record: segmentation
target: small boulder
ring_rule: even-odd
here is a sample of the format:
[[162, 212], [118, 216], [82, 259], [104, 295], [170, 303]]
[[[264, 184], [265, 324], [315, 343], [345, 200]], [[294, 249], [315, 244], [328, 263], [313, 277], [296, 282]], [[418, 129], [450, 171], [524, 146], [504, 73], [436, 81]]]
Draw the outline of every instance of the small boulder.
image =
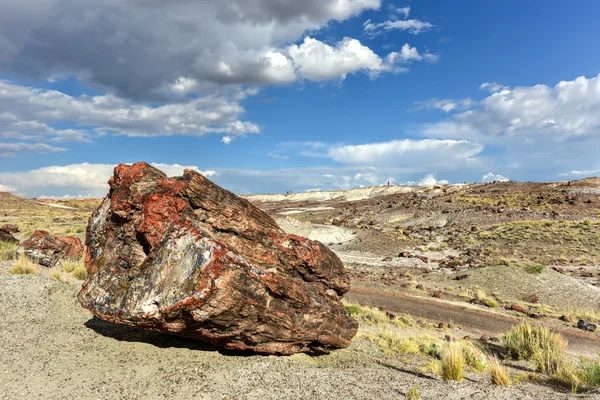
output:
[[37, 230], [32, 235], [32, 236], [20, 244], [17, 250], [17, 254], [24, 254], [32, 261], [43, 266], [50, 267], [58, 267], [62, 266], [62, 262], [67, 259], [73, 259], [82, 258], [84, 247], [80, 239], [73, 237], [57, 237], [45, 231]]
[[509, 307], [510, 310], [513, 310], [524, 314], [528, 314], [528, 310], [524, 307], [516, 304], [511, 304]]
[[571, 323], [574, 322], [570, 317], [566, 315], [561, 315], [563, 316], [559, 317], [560, 320], [567, 323]]
[[523, 301], [530, 303], [538, 303], [539, 301], [539, 297], [536, 295], [530, 295], [523, 297]]
[[577, 327], [580, 329], [592, 332], [595, 332], [597, 328], [597, 325], [594, 324], [584, 320], [579, 320], [577, 324]]
[[19, 240], [14, 237], [11, 232], [8, 231], [2, 228], [0, 228], [0, 242], [3, 242], [13, 244], [18, 244]]
[[15, 233], [19, 233], [20, 231], [17, 225], [15, 224], [4, 224], [1, 229], [5, 231], [13, 234]]

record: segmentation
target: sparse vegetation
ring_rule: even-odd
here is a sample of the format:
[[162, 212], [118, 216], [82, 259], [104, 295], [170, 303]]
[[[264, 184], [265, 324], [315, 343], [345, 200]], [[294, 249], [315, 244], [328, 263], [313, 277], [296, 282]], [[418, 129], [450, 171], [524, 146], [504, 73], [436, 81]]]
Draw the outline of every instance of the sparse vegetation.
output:
[[548, 374], [555, 374], [565, 357], [564, 353], [566, 349], [567, 343], [559, 334], [552, 333], [548, 328], [540, 326], [533, 326], [527, 323], [523, 323], [506, 332], [504, 340], [504, 347], [509, 356], [516, 359], [533, 361], [539, 371]]
[[441, 361], [441, 376], [446, 380], [462, 381], [464, 374], [464, 368], [466, 364], [466, 360], [464, 354], [463, 344], [460, 342], [449, 342], [442, 352]]
[[56, 268], [54, 268], [50, 270], [50, 275], [54, 278], [60, 281], [62, 281], [61, 273], [60, 269]]
[[486, 371], [488, 367], [487, 357], [485, 355], [480, 349], [475, 346], [471, 344], [463, 344], [463, 352], [466, 363], [472, 370], [478, 373], [482, 373]]
[[[546, 269], [541, 266], [560, 260], [564, 263], [570, 259], [577, 259], [581, 265], [594, 265], [600, 258], [600, 251], [597, 245], [600, 232], [600, 221], [567, 221], [523, 220], [497, 224], [457, 237], [459, 244], [466, 248], [474, 248], [490, 260], [495, 260], [506, 265], [510, 264], [521, 265], [533, 273], [541, 273]], [[506, 257], [513, 257], [513, 254], [526, 254], [531, 260], [510, 260], [510, 263], [506, 263]]]
[[590, 390], [594, 388], [600, 387], [600, 363], [596, 360], [586, 358], [582, 358], [579, 363], [576, 371], [576, 375], [579, 380], [579, 384], [578, 388], [585, 390]]
[[18, 274], [22, 275], [27, 274], [37, 274], [37, 265], [29, 260], [25, 255], [26, 254], [21, 254], [18, 259], [16, 263], [7, 271], [11, 274]]
[[546, 268], [544, 265], [538, 264], [534, 264], [536, 265], [527, 265], [524, 267], [526, 272], [530, 273], [531, 274], [540, 274], [546, 270]]
[[505, 386], [510, 386], [511, 382], [510, 377], [510, 373], [507, 367], [506, 367], [495, 357], [490, 357], [488, 362], [490, 377], [493, 384]]
[[75, 270], [79, 268], [80, 270], [81, 268], [85, 269], [85, 266], [83, 258], [79, 258], [81, 259], [67, 259], [63, 261], [62, 266], [62, 271], [67, 273], [71, 273]]
[[363, 323], [367, 325], [373, 325], [380, 326], [388, 324], [400, 327], [417, 326], [417, 322], [410, 315], [406, 314], [393, 315], [382, 310], [375, 308], [352, 303], [350, 304], [345, 304], [345, 307], [350, 314]]
[[80, 280], [84, 280], [87, 279], [87, 271], [84, 264], [82, 263], [78, 265], [77, 265], [75, 269], [73, 271], [73, 277]]
[[413, 400], [417, 400], [421, 399], [419, 385], [416, 383], [410, 387], [406, 394], [407, 399]]
[[0, 242], [0, 260], [6, 261], [15, 259], [17, 255], [17, 244], [10, 243], [6, 242]]

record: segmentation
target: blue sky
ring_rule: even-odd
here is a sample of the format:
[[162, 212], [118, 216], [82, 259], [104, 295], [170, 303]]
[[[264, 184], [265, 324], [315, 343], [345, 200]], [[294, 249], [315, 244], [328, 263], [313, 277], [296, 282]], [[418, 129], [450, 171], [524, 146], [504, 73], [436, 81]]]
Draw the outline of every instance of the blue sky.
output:
[[207, 0], [97, 2], [89, 0], [0, 0], [3, 12], [0, 16], [0, 189], [28, 196], [103, 196], [114, 164], [144, 160], [155, 164], [170, 174], [179, 174], [183, 166], [196, 168], [224, 187], [239, 193], [284, 192], [288, 190], [337, 189], [382, 184], [388, 180], [398, 184], [423, 184], [501, 179], [552, 181], [600, 175], [600, 160], [596, 154], [600, 139], [600, 53], [598, 49], [600, 2], [581, 1], [575, 6], [556, 1], [521, 2], [334, 0], [260, 0], [211, 2]]

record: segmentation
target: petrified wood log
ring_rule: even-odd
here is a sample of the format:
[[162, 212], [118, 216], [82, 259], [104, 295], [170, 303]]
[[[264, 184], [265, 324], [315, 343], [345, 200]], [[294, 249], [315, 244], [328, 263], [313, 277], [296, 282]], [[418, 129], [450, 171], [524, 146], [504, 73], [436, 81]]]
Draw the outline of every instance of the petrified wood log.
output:
[[165, 174], [145, 163], [117, 166], [109, 183], [110, 192], [90, 219], [86, 234], [88, 278], [79, 294], [79, 302], [96, 316], [105, 320], [197, 339], [226, 348], [272, 354], [291, 354], [299, 352], [320, 352], [347, 347], [357, 330], [357, 322], [347, 313], [339, 298], [349, 290], [349, 277], [337, 256], [323, 244], [283, 232], [270, 217], [247, 201], [214, 184], [196, 171], [185, 170], [183, 177], [168, 178]]
[[32, 261], [43, 266], [50, 267], [61, 267], [64, 260], [71, 259], [80, 259], [84, 251], [84, 247], [79, 238], [73, 237], [56, 237], [46, 231], [36, 230], [29, 238], [20, 244], [17, 250], [19, 254], [23, 253]]

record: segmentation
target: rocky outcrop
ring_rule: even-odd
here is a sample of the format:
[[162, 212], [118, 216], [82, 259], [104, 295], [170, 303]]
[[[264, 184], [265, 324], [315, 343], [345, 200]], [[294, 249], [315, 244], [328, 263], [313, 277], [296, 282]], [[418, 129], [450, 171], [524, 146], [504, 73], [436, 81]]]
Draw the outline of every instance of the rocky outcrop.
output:
[[270, 217], [247, 201], [215, 185], [196, 171], [185, 170], [183, 177], [171, 178], [145, 163], [130, 165], [118, 165], [109, 183], [111, 191], [90, 219], [86, 237], [88, 278], [79, 294], [79, 302], [96, 316], [105, 320], [192, 338], [230, 349], [272, 354], [291, 354], [299, 352], [322, 352], [348, 346], [357, 330], [357, 324], [339, 300], [349, 289], [349, 277], [337, 256], [321, 243], [283, 232]]
[[18, 254], [24, 254], [32, 261], [43, 266], [50, 267], [61, 267], [64, 260], [81, 258], [84, 251], [84, 247], [80, 239], [73, 237], [56, 237], [46, 231], [38, 230], [32, 234], [32, 236], [20, 244], [17, 250]]
[[15, 233], [19, 233], [20, 231], [17, 225], [15, 224], [4, 224], [0, 229], [13, 234]]
[[19, 240], [14, 237], [10, 231], [3, 229], [5, 228], [0, 228], [0, 242], [3, 242], [13, 244], [18, 244]]

